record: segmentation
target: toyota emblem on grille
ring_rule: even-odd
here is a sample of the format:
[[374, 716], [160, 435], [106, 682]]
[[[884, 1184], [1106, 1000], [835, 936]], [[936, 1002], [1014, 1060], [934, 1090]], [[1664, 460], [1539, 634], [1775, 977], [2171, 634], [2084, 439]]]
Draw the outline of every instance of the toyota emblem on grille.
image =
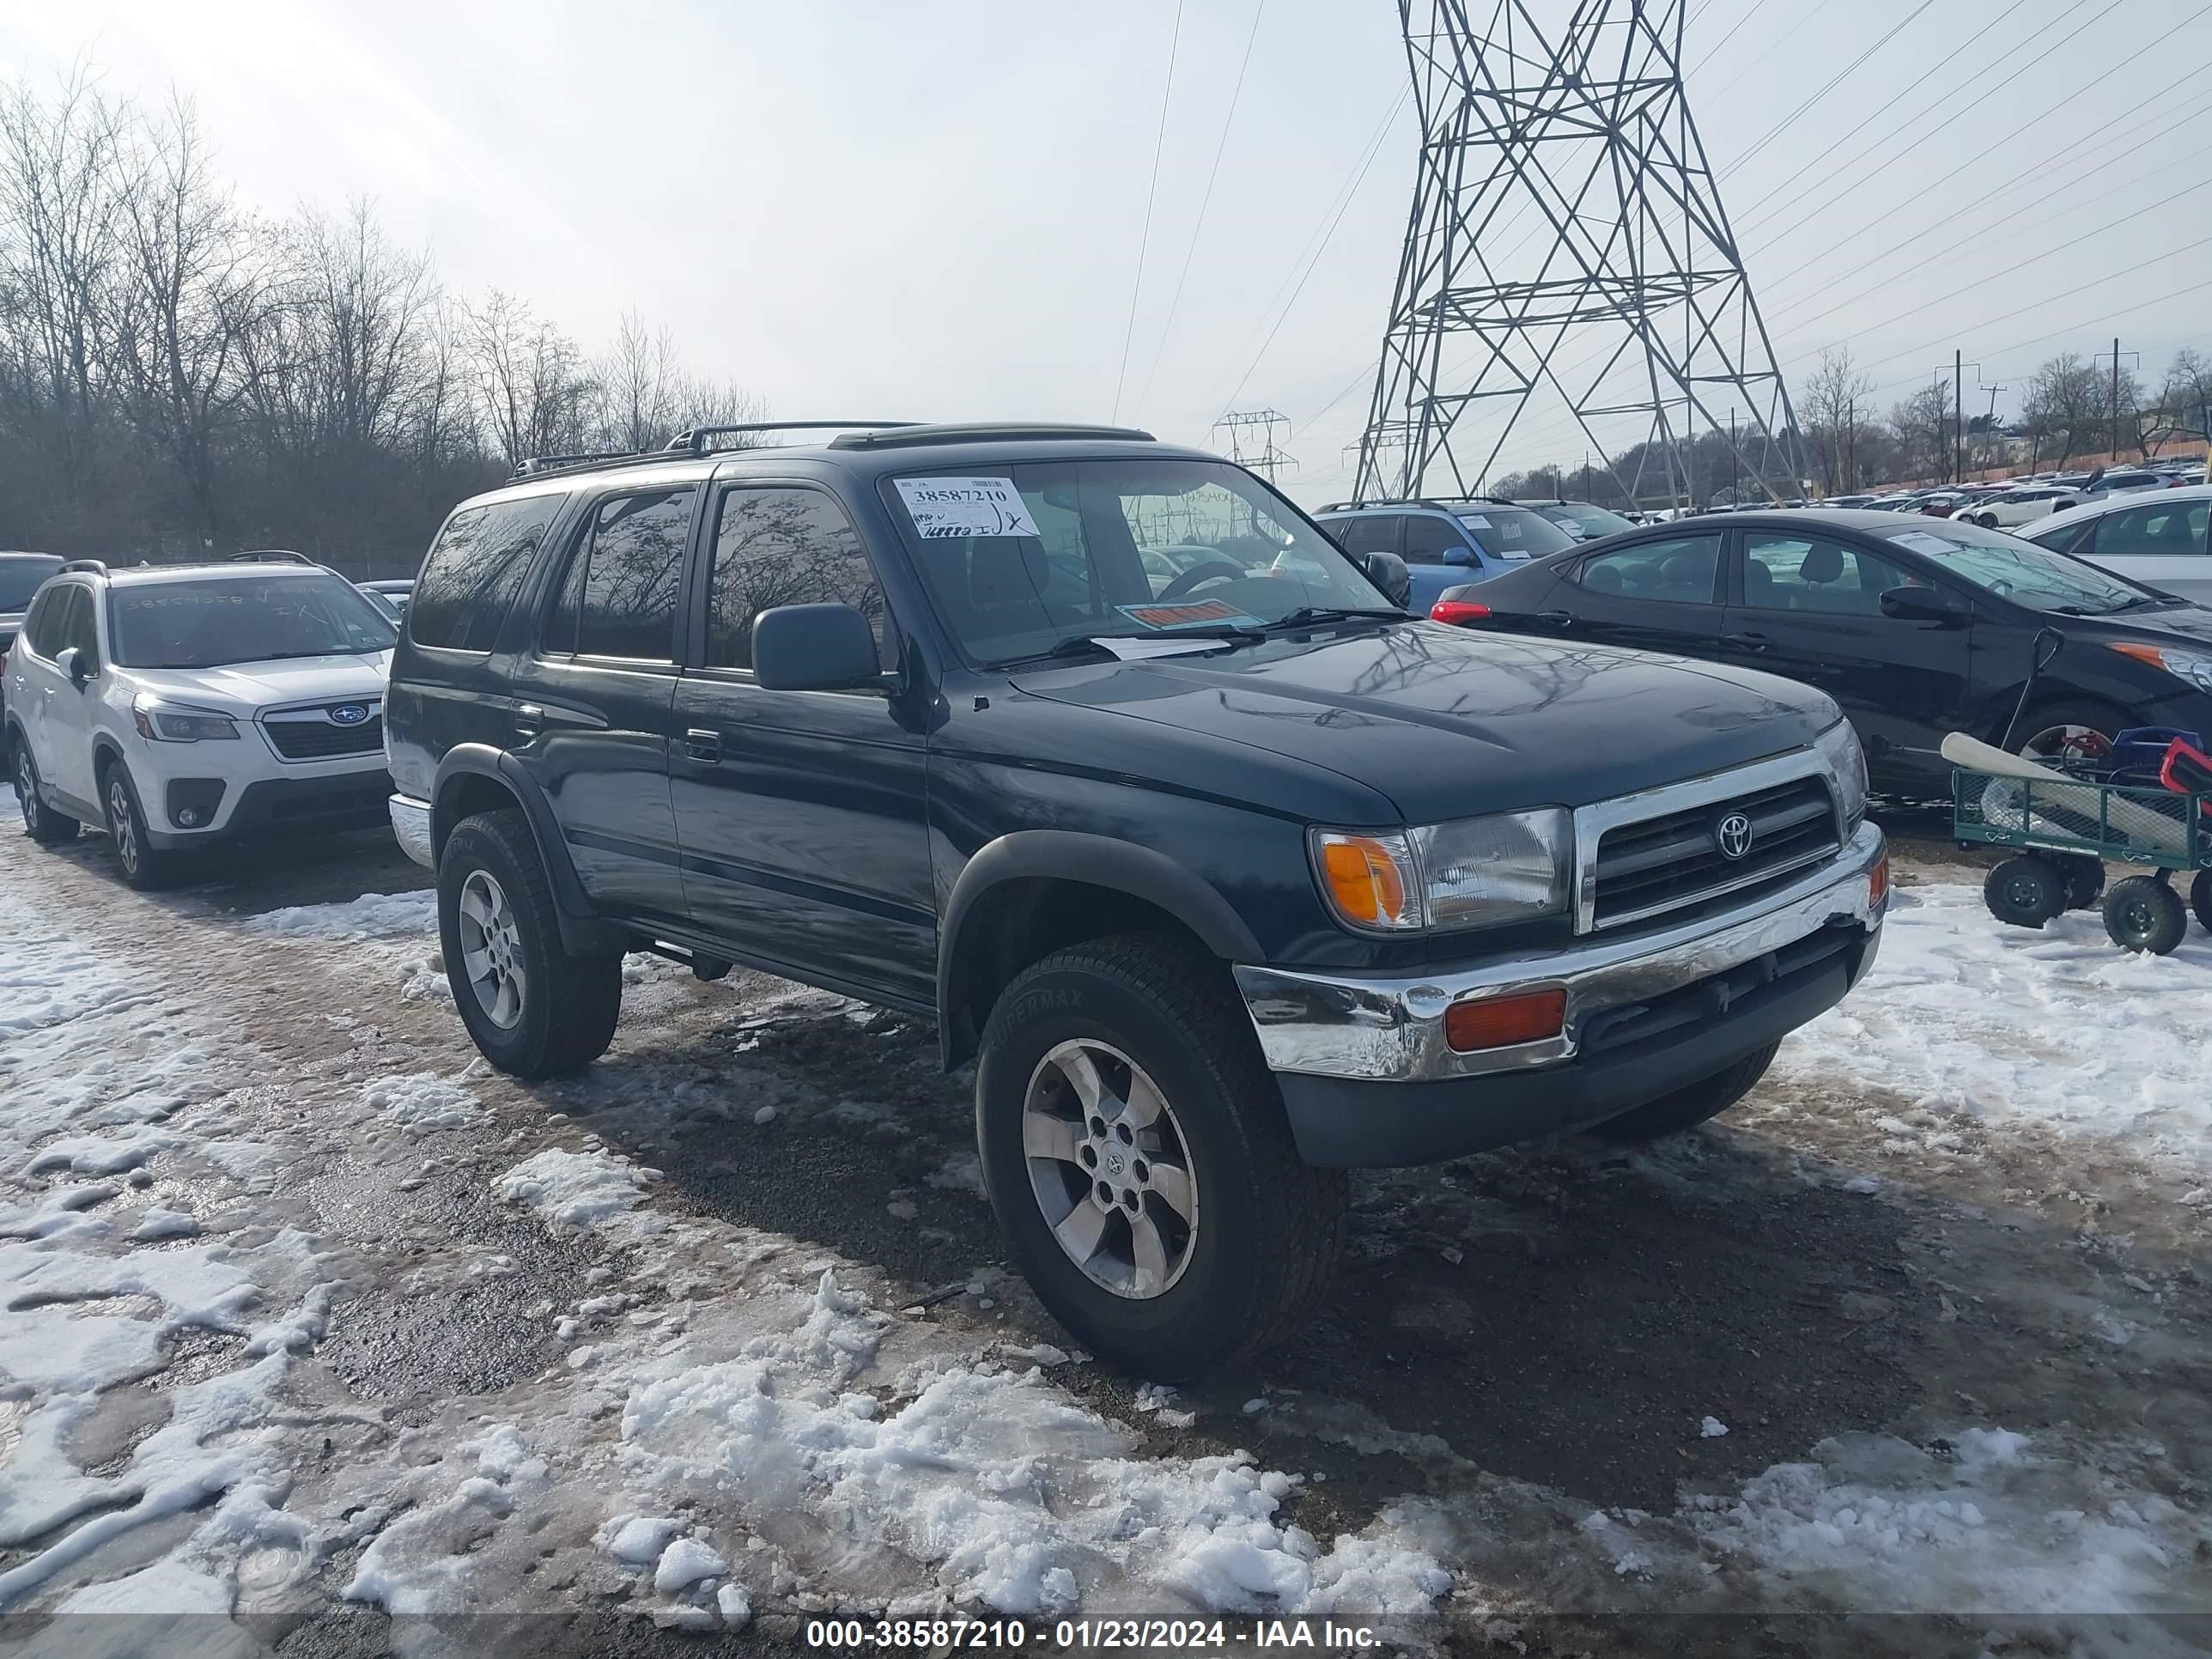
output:
[[327, 711], [330, 720], [337, 726], [350, 726], [361, 725], [369, 719], [371, 711], [366, 706], [358, 704], [347, 704], [332, 707]]
[[1722, 856], [1731, 861], [1741, 860], [1749, 852], [1753, 838], [1753, 827], [1747, 816], [1741, 812], [1731, 812], [1720, 819], [1715, 827], [1714, 834], [1716, 845]]

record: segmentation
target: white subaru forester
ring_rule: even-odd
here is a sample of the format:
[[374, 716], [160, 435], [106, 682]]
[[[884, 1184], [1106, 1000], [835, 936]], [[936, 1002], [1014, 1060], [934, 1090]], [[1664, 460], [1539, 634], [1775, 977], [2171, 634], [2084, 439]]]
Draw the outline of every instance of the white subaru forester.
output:
[[390, 787], [383, 750], [382, 702], [396, 634], [390, 622], [343, 577], [296, 556], [261, 556], [222, 564], [109, 568], [95, 560], [70, 562], [40, 587], [5, 663], [5, 745], [27, 834], [41, 845], [67, 841], [87, 822], [106, 828], [125, 878], [134, 887], [154, 888], [172, 877], [179, 852], [214, 840], [260, 834], [309, 834], [383, 823]]

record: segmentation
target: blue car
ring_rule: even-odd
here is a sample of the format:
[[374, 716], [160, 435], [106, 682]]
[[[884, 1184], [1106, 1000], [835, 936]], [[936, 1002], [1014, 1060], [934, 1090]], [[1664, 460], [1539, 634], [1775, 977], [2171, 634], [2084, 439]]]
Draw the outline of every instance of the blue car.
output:
[[1316, 515], [1316, 520], [1356, 560], [1377, 550], [1395, 553], [1405, 561], [1413, 583], [1407, 608], [1425, 615], [1447, 588], [1486, 580], [1536, 558], [1577, 545], [1577, 538], [1543, 514], [1510, 501], [1471, 499], [1330, 506]]

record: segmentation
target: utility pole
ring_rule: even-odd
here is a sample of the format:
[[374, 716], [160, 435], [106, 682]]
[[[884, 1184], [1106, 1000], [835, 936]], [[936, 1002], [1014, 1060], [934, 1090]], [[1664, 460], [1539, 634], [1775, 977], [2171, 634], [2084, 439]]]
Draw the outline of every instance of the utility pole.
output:
[[[1790, 398], [1686, 94], [1682, 66], [1688, 0], [1580, 0], [1572, 7], [1518, 0], [1397, 0], [1421, 136], [1405, 238], [1363, 441], [1355, 494], [1367, 501], [1454, 490], [1487, 476], [1515, 429], [1562, 403], [1601, 461], [1635, 420], [1653, 471], [1666, 472], [1670, 498], [1692, 483], [1699, 431], [1718, 431], [1720, 399], [1748, 412], [1735, 465], [1760, 478], [1804, 476]], [[1616, 474], [1626, 499], [1641, 501], [1643, 479]], [[1524, 214], [1534, 230], [1500, 232]]]
[[1964, 484], [1963, 353], [1954, 349], [1954, 465], [1952, 481], [1955, 483]]
[[1729, 412], [1729, 448], [1731, 465], [1730, 495], [1732, 506], [1737, 504], [1739, 496], [1738, 473], [1738, 461], [1739, 454], [1736, 438], [1737, 422], [1735, 410], [1732, 408]]
[[1854, 397], [1847, 401], [1846, 438], [1844, 471], [1844, 494], [1855, 493], [1856, 401]]
[[[1990, 397], [1987, 436], [1993, 438], [1996, 431], [1995, 418], [1997, 395], [2008, 387], [2001, 385], [1980, 386], [1977, 389], [1988, 392]], [[1980, 470], [1983, 479], [1986, 480], [1989, 470], [1989, 463], [1985, 454], [1984, 463]], [[1993, 441], [1990, 447], [1990, 452], [1994, 452], [1995, 445]]]
[[[2112, 343], [2110, 384], [2110, 454], [2114, 464], [2118, 461], [2120, 454], [2120, 386], [2119, 381], [2121, 351], [2119, 339], [2116, 337]], [[2125, 354], [2140, 362], [2141, 355], [2138, 351]]]

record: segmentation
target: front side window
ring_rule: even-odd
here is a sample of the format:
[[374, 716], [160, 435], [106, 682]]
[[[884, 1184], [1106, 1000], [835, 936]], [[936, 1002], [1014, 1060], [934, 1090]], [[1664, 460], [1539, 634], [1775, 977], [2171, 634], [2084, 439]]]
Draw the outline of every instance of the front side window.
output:
[[97, 632], [95, 613], [91, 590], [80, 586], [70, 589], [69, 606], [60, 623], [62, 648], [76, 648], [88, 663], [97, 661]]
[[137, 668], [191, 669], [288, 659], [381, 653], [396, 644], [396, 631], [357, 589], [337, 575], [303, 574], [249, 578], [216, 578], [117, 586], [109, 592], [109, 635], [115, 662]]
[[1747, 607], [1763, 610], [1880, 616], [1881, 592], [1907, 584], [1902, 569], [1857, 550], [1826, 538], [1795, 537], [1753, 532], [1745, 537], [1744, 601]]
[[1441, 565], [1447, 562], [1447, 553], [1456, 550], [1464, 556], [1462, 562], [1473, 562], [1466, 538], [1452, 525], [1441, 518], [1418, 514], [1407, 517], [1403, 557], [1409, 565]]
[[1578, 584], [1594, 592], [1634, 599], [1685, 604], [1715, 604], [1721, 538], [1716, 534], [1678, 538], [1639, 544], [1632, 548], [1601, 554], [1584, 561], [1576, 575]]
[[652, 662], [673, 662], [677, 600], [696, 491], [694, 486], [614, 496], [599, 502], [575, 543], [544, 644], [548, 654], [573, 654]]
[[823, 490], [777, 486], [732, 488], [721, 498], [715, 529], [709, 595], [707, 652], [708, 665], [750, 670], [752, 628], [762, 611], [784, 605], [819, 603], [850, 604], [867, 616], [878, 637], [880, 662], [890, 668], [894, 654], [887, 642], [882, 593], [860, 540], [838, 502]]
[[483, 653], [490, 652], [507, 613], [521, 588], [541, 539], [565, 496], [556, 493], [498, 501], [459, 511], [447, 522], [428, 555], [406, 612], [409, 636], [417, 645]]
[[2037, 611], [2070, 614], [2101, 614], [2155, 600], [2151, 592], [2078, 559], [2051, 551], [2037, 544], [1960, 520], [1936, 520], [1887, 536], [1889, 543], [1930, 560], [1945, 572], [1994, 596]]
[[1027, 659], [1079, 640], [1168, 635], [1182, 628], [1261, 629], [1309, 610], [1389, 611], [1390, 602], [1335, 543], [1318, 533], [1281, 497], [1251, 475], [1226, 463], [1176, 459], [1028, 463], [890, 478], [882, 486], [885, 504], [913, 532], [918, 568], [945, 623], [973, 659], [991, 665]]
[[2102, 556], [2202, 556], [2206, 550], [2207, 502], [2169, 502], [2160, 501], [2154, 504], [2125, 508], [2106, 514], [2094, 521], [2094, 539], [2071, 550]]

